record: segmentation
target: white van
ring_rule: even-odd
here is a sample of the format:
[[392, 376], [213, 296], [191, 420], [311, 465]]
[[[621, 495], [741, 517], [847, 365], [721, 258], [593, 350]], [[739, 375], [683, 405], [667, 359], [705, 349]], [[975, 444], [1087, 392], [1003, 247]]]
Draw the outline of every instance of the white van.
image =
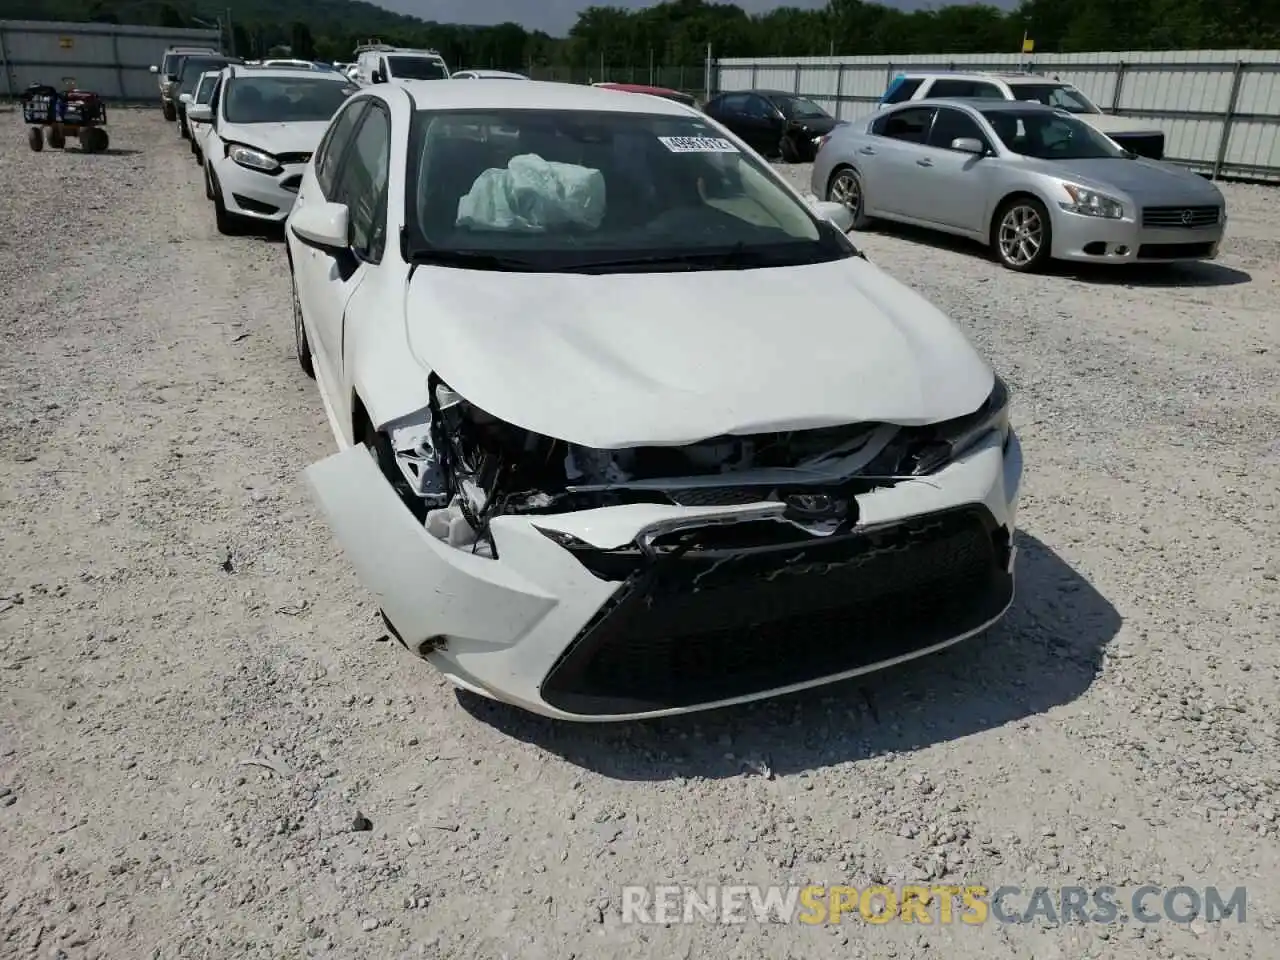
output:
[[363, 84], [369, 84], [407, 80], [421, 80], [450, 79], [450, 73], [442, 56], [436, 50], [419, 50], [394, 47], [377, 43], [371, 43], [357, 48], [357, 80]]

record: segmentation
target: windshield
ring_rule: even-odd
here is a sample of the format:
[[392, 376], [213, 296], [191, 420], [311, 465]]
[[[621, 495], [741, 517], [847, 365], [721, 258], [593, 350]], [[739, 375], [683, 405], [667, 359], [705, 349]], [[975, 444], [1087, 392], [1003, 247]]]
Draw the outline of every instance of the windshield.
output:
[[1097, 114], [1102, 112], [1078, 90], [1068, 85], [1058, 84], [1023, 84], [1019, 83], [1010, 85], [1016, 99], [1022, 101], [1033, 101], [1057, 108], [1063, 109], [1076, 114]]
[[444, 64], [436, 59], [425, 57], [403, 56], [392, 56], [387, 58], [388, 67], [391, 77], [399, 79], [419, 79], [428, 80], [449, 78]]
[[985, 117], [1007, 149], [1021, 155], [1046, 160], [1068, 160], [1124, 157], [1125, 152], [1104, 135], [1095, 130], [1091, 126], [1068, 115], [1041, 111], [1022, 113], [1005, 110], [983, 111]]
[[225, 94], [225, 119], [232, 124], [305, 122], [328, 121], [342, 104], [357, 88], [345, 80], [318, 75], [314, 76], [267, 77], [239, 76], [228, 81]]
[[830, 116], [822, 108], [808, 99], [797, 97], [778, 97], [773, 101], [787, 117], [794, 119], [823, 118]]
[[226, 66], [230, 61], [225, 59], [205, 58], [195, 58], [189, 57], [183, 63], [180, 69], [179, 82], [179, 93], [192, 93], [203, 73]]
[[210, 101], [217, 78], [216, 74], [202, 76], [197, 86], [193, 97], [193, 101], [198, 104], [205, 104]]
[[417, 260], [512, 270], [706, 269], [793, 265], [834, 260], [856, 252], [844, 236], [816, 219], [805, 205], [784, 188], [770, 168], [721, 137], [709, 123], [694, 117], [582, 111], [501, 110], [484, 112], [417, 112], [410, 137], [409, 184], [406, 194], [406, 253]]

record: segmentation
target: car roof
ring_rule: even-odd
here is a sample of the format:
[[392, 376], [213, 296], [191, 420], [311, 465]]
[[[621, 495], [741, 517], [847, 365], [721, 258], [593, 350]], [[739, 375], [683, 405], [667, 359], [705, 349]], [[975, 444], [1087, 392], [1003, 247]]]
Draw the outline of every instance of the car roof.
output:
[[994, 71], [990, 72], [970, 71], [917, 71], [908, 70], [900, 72], [901, 76], [911, 79], [950, 79], [973, 80], [1000, 80], [1010, 85], [1030, 83], [1044, 83], [1070, 85], [1063, 81], [1039, 74], [1020, 72], [1004, 72]]
[[625, 91], [636, 93], [658, 93], [667, 94], [680, 92], [671, 88], [627, 83], [603, 82], [593, 85], [601, 88]]
[[340, 72], [301, 67], [266, 66], [239, 64], [234, 64], [235, 69], [230, 72], [230, 76], [239, 77], [280, 77], [317, 79], [346, 84], [352, 82]]
[[479, 78], [499, 78], [528, 79], [525, 75], [517, 73], [490, 69], [473, 69], [469, 68], [464, 70], [454, 71], [454, 75], [463, 74], [470, 74]]
[[569, 111], [591, 111], [689, 116], [689, 109], [672, 100], [639, 97], [630, 92], [601, 87], [546, 81], [529, 81], [518, 84], [502, 85], [500, 94], [491, 85], [441, 83], [437, 80], [400, 80], [397, 86], [409, 92], [416, 108], [433, 110], [486, 109], [539, 109]]
[[1060, 109], [1034, 101], [1011, 100], [986, 97], [928, 97], [913, 101], [904, 101], [902, 105], [920, 106], [967, 106], [985, 112], [1015, 112], [1026, 113], [1031, 112], [1060, 113]]

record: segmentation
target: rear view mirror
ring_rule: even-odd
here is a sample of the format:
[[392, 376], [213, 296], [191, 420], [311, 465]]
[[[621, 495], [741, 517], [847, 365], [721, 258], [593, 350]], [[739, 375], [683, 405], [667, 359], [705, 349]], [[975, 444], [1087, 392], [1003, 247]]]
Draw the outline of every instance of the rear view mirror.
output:
[[843, 233], [849, 232], [854, 227], [854, 219], [852, 211], [841, 202], [816, 200], [811, 204], [818, 215], [830, 222]]
[[986, 150], [982, 142], [975, 138], [963, 137], [953, 139], [950, 145], [952, 150], [978, 155], [980, 156], [985, 154]]
[[189, 121], [204, 123], [211, 122], [212, 118], [212, 108], [207, 104], [190, 104], [189, 99], [190, 95], [183, 94], [183, 96], [189, 104], [187, 109], [187, 117]]
[[303, 243], [331, 254], [346, 251], [349, 247], [349, 213], [347, 205], [334, 203], [317, 203], [297, 206], [290, 217], [290, 229]]

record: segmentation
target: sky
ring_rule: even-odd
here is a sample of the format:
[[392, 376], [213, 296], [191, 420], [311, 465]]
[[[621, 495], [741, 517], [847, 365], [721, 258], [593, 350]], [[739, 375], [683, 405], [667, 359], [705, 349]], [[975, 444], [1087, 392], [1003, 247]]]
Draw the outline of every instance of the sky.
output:
[[[528, 29], [542, 30], [554, 36], [564, 36], [575, 22], [577, 13], [591, 5], [607, 5], [636, 9], [652, 5], [657, 0], [371, 0], [378, 5], [394, 11], [444, 23], [493, 24], [510, 21], [519, 23]], [[751, 13], [759, 13], [783, 5], [802, 8], [820, 8], [826, 5], [826, 0], [788, 0], [784, 4], [774, 0], [733, 0], [741, 7]], [[907, 9], [914, 9], [931, 5], [927, 0], [882, 0], [887, 5]], [[1010, 0], [994, 0], [996, 6], [1011, 6]], [[943, 6], [947, 0], [936, 0], [932, 5]]]

